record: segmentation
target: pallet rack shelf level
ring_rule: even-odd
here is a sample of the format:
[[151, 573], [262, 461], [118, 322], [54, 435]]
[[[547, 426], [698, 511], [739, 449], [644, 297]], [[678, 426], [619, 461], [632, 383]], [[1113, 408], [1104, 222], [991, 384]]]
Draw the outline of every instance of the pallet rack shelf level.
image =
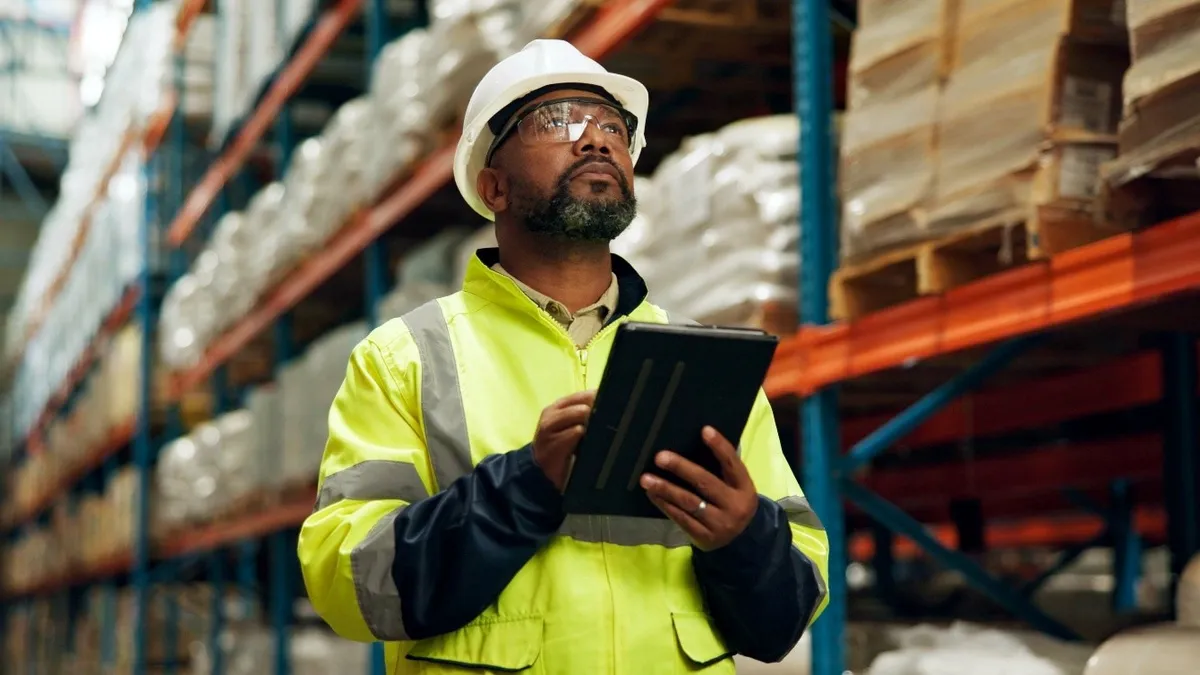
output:
[[[177, 373], [169, 396], [175, 400], [184, 392], [200, 384], [218, 368], [265, 331], [280, 317], [364, 250], [384, 232], [408, 215], [451, 180], [454, 142], [450, 142], [424, 160], [407, 180], [373, 207], [354, 215], [323, 248], [299, 264], [284, 280], [268, 291], [252, 310], [212, 343], [197, 366]], [[670, 4], [670, 0], [617, 0], [605, 4], [586, 26], [582, 27], [572, 41], [585, 53], [596, 59], [610, 53], [656, 16], [661, 9]]]
[[244, 165], [254, 149], [277, 119], [289, 99], [295, 95], [344, 30], [360, 13], [363, 0], [338, 0], [335, 5], [322, 14], [307, 39], [294, 56], [281, 70], [258, 105], [241, 126], [233, 140], [212, 165], [190, 193], [169, 227], [168, 240], [171, 245], [178, 247], [189, 237], [223, 189]]
[[784, 344], [766, 385], [771, 395], [806, 395], [834, 383], [874, 372], [1144, 305], [1200, 288], [1200, 212], [1135, 233], [1122, 234], [1054, 256], [1048, 260], [1003, 272], [933, 297], [922, 298], [845, 323], [806, 327]]

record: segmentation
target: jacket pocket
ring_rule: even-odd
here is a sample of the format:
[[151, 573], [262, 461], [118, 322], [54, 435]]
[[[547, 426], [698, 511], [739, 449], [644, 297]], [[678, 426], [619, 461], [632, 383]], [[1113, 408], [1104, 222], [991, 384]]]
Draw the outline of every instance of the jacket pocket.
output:
[[727, 648], [719, 633], [709, 617], [701, 612], [672, 612], [672, 620], [679, 647], [687, 658], [699, 667], [707, 666], [732, 656], [733, 652]]
[[543, 638], [543, 620], [540, 616], [515, 619], [505, 619], [468, 625], [457, 631], [417, 642], [408, 652], [407, 659], [470, 669], [509, 672], [523, 671], [533, 666], [540, 656]]

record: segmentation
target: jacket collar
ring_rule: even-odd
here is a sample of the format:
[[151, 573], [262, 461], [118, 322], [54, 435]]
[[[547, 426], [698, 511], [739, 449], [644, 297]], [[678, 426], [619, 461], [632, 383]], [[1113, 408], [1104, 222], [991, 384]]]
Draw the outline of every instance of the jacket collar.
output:
[[[493, 265], [499, 261], [499, 248], [480, 248], [471, 259], [466, 270], [463, 288], [465, 292], [516, 310], [525, 311], [536, 308], [536, 304], [508, 277], [492, 269]], [[618, 255], [612, 254], [612, 266], [618, 285], [618, 298], [615, 311], [610, 314], [606, 323], [629, 315], [646, 300], [648, 292], [644, 281], [632, 265]]]

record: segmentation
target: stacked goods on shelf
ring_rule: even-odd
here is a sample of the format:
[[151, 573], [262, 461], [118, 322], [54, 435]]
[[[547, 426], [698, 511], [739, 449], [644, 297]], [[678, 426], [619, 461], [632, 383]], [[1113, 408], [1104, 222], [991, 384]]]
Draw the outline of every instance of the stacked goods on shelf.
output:
[[211, 141], [215, 147], [220, 145], [234, 123], [253, 107], [259, 93], [279, 64], [283, 62], [319, 4], [314, 0], [290, 0], [286, 2], [242, 2], [235, 0], [221, 0], [217, 5], [215, 32], [220, 36], [215, 57], [215, 90]]
[[853, 36], [849, 69], [847, 111], [841, 143], [840, 173], [842, 208], [841, 252], [844, 258], [857, 259], [882, 249], [920, 240], [924, 210], [933, 195], [936, 164], [936, 115], [941, 89], [941, 79], [947, 68], [957, 0], [865, 0], [859, 4], [859, 25]]
[[449, 228], [436, 235], [430, 240], [406, 253], [397, 266], [395, 277], [397, 281], [395, 288], [381, 299], [376, 310], [381, 322], [402, 316], [431, 300], [454, 293], [461, 287], [461, 279], [456, 280], [455, 269], [461, 249], [468, 240], [469, 230], [462, 228]]
[[[212, 240], [195, 261], [190, 271], [174, 283], [162, 305], [160, 350], [163, 360], [174, 370], [196, 366], [212, 342], [253, 307], [260, 297], [343, 227], [352, 214], [374, 199], [444, 140], [444, 133], [459, 116], [476, 82], [494, 63], [515, 51], [575, 7], [573, 2], [544, 7], [527, 0], [461, 1], [433, 3], [429, 28], [414, 30], [387, 46], [377, 61], [369, 95], [344, 104], [319, 136], [306, 140], [295, 149], [284, 181], [266, 185], [251, 201], [245, 212], [227, 214], [219, 223]], [[219, 83], [231, 76], [223, 71], [217, 77]]]
[[[296, 675], [325, 675], [332, 672], [353, 673], [368, 673], [369, 646], [341, 639], [326, 629], [312, 626], [289, 627], [288, 644], [290, 672]], [[274, 660], [275, 641], [273, 632], [261, 624], [249, 622], [240, 622], [228, 628], [221, 645], [225, 675], [256, 675], [271, 671]], [[205, 642], [193, 642], [191, 675], [214, 675], [209, 644]]]
[[[137, 184], [127, 182], [115, 193], [106, 182], [117, 162], [133, 160], [123, 155], [128, 142], [144, 131], [164, 104], [166, 88], [172, 84], [171, 52], [176, 3], [164, 1], [131, 18], [115, 61], [105, 73], [103, 95], [92, 114], [82, 119], [71, 142], [68, 165], [62, 177], [58, 200], [43, 224], [24, 280], [8, 319], [3, 359], [10, 362], [19, 357], [32, 329], [49, 319], [44, 313], [74, 315], [56, 304], [48, 308], [43, 305], [54, 293], [68, 264], [76, 253], [77, 238], [88, 225], [96, 198], [106, 196], [121, 202], [134, 201]], [[188, 47], [202, 58], [204, 31]], [[185, 98], [203, 101], [203, 84], [197, 84], [198, 91], [184, 92]], [[117, 249], [135, 253], [141, 249], [134, 245]], [[37, 333], [44, 335], [52, 334], [43, 326]], [[143, 201], [136, 198], [137, 209], [141, 209]]]
[[842, 264], [829, 283], [833, 318], [852, 318], [917, 296], [940, 293], [1013, 264], [1038, 259], [1102, 238], [1115, 231], [1096, 216], [1101, 164], [1115, 156], [1121, 80], [1129, 59], [1122, 0], [873, 0], [862, 7], [863, 21], [853, 40], [849, 102], [841, 148]]
[[794, 328], [798, 267], [799, 203], [797, 154], [799, 126], [793, 114], [740, 120], [717, 131], [685, 140], [681, 149], [664, 159], [650, 180], [639, 178], [635, 186], [640, 213], [628, 230], [614, 242], [613, 250], [627, 258], [645, 277], [653, 300], [668, 310], [700, 322], [758, 327], [782, 334]]
[[188, 526], [211, 521], [224, 513], [223, 508], [257, 493], [269, 468], [267, 461], [271, 456], [270, 448], [258, 448], [255, 421], [248, 410], [236, 410], [199, 425], [188, 434], [165, 445], [155, 469], [152, 524], [152, 538], [159, 540]]
[[315, 341], [303, 355], [280, 368], [277, 383], [256, 387], [248, 393], [246, 407], [219, 416], [164, 446], [155, 469], [151, 536], [158, 542], [188, 528], [214, 522], [231, 515], [248, 513], [267, 505], [286, 488], [308, 488], [315, 482], [327, 435], [328, 411], [344, 377], [346, 364], [355, 345], [367, 336], [366, 324], [356, 322], [334, 330]]
[[136, 470], [130, 466], [115, 473], [101, 494], [89, 494], [80, 498], [74, 505], [64, 502], [57, 504], [51, 513], [51, 526], [31, 528], [0, 554], [0, 588], [9, 592], [20, 592], [46, 583], [59, 582], [75, 574], [86, 574], [131, 552], [133, 544], [133, 525], [138, 501], [138, 484]]
[[[46, 313], [36, 336], [27, 344], [22, 362], [17, 372], [12, 393], [14, 404], [14, 434], [22, 439], [30, 432], [52, 398], [59, 392], [83, 357], [100, 329], [142, 267], [142, 250], [139, 244], [140, 213], [131, 219], [115, 218], [114, 214], [132, 211], [131, 202], [140, 206], [143, 187], [139, 162], [135, 154], [130, 152], [105, 191], [109, 208], [96, 211], [98, 219], [82, 232], [81, 245], [50, 310]], [[51, 250], [43, 246], [49, 232], [44, 230], [35, 250]], [[64, 222], [52, 214], [46, 224]], [[20, 328], [10, 323], [9, 337]]]
[[136, 326], [126, 326], [99, 348], [96, 369], [83, 383], [73, 405], [64, 415], [54, 418], [46, 429], [43, 452], [31, 456], [15, 471], [19, 476], [14, 482], [8, 503], [13, 512], [6, 515], [10, 520], [28, 517], [51, 496], [59, 494], [66, 480], [98, 465], [98, 453], [110, 452], [128, 439], [136, 415], [141, 379], [140, 367], [141, 329]]
[[354, 347], [366, 337], [368, 330], [365, 323], [357, 322], [340, 327], [321, 337], [310, 346], [303, 357], [285, 365], [279, 376], [281, 441], [282, 457], [276, 469], [280, 474], [285, 488], [306, 487], [315, 483], [328, 434], [328, 412], [345, 376], [347, 364]]
[[1200, 0], [1127, 0], [1128, 27], [1133, 62], [1125, 77], [1123, 92], [1123, 113], [1119, 134], [1120, 158], [1104, 170], [1109, 185], [1120, 186], [1146, 176], [1165, 178], [1158, 190], [1141, 195], [1132, 193], [1131, 213], [1119, 213], [1124, 205], [1114, 205], [1115, 217], [1132, 218], [1130, 225], [1138, 225], [1200, 209], [1200, 188], [1196, 188], [1197, 164], [1200, 152], [1200, 61], [1195, 57], [1200, 45]]
[[928, 233], [938, 235], [967, 228], [1037, 222], [1038, 246], [1053, 251], [1076, 242], [1062, 241], [1057, 223], [1076, 222], [1070, 229], [1077, 231], [1092, 220], [1093, 200], [1097, 192], [1100, 165], [1116, 155], [1115, 133], [1119, 110], [1121, 80], [1129, 61], [1119, 0], [963, 0], [954, 39], [954, 64], [944, 89], [939, 116], [935, 205], [929, 214]]

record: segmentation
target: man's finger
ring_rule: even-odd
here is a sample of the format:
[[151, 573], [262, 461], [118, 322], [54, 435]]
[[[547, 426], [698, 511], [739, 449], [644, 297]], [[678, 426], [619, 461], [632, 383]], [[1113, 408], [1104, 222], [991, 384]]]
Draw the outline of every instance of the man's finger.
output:
[[592, 409], [590, 405], [581, 403], [571, 405], [548, 413], [543, 422], [543, 430], [547, 433], [551, 433], [577, 425], [585, 424]]
[[728, 500], [730, 488], [720, 477], [713, 474], [702, 467], [673, 452], [663, 451], [656, 455], [655, 462], [659, 467], [676, 475], [695, 488], [696, 493], [713, 503], [724, 504]]
[[594, 402], [596, 394], [596, 390], [590, 389], [573, 393], [560, 399], [555, 403], [556, 407], [564, 408], [579, 404], [585, 404], [590, 407]]
[[702, 437], [705, 442], [714, 453], [721, 465], [724, 473], [723, 477], [728, 484], [739, 489], [751, 484], [749, 473], [744, 463], [738, 455], [737, 450], [727, 439], [714, 428], [707, 425], [702, 431]]
[[641, 480], [641, 484], [651, 498], [656, 498], [674, 505], [684, 512], [690, 513], [695, 512], [702, 501], [708, 502], [708, 509], [715, 509], [719, 507], [701, 495], [698, 495], [672, 483], [667, 480], [652, 474], [644, 474]]
[[689, 513], [670, 502], [651, 495], [649, 500], [669, 518], [683, 529], [686, 534], [694, 540], [706, 540], [713, 535], [705, 524]]

